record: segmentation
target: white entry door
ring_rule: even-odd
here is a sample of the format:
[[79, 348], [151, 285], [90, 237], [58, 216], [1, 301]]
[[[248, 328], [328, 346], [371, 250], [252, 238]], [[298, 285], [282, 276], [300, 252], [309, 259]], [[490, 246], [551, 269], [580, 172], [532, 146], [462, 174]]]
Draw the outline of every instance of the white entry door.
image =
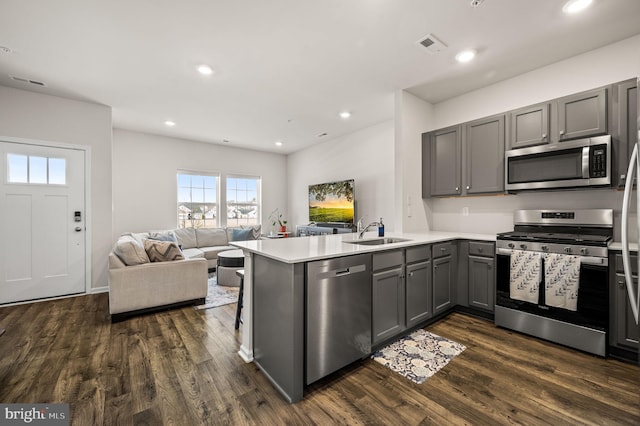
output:
[[85, 292], [85, 152], [80, 150], [0, 141], [0, 304], [60, 296]]

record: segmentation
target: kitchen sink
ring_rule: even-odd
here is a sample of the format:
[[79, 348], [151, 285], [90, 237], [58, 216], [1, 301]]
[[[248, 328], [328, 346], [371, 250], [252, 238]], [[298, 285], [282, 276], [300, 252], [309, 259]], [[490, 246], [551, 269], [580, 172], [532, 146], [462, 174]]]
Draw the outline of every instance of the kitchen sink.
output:
[[360, 240], [346, 241], [342, 241], [345, 243], [363, 245], [379, 245], [397, 243], [401, 242], [410, 241], [409, 239], [397, 238], [378, 238], [374, 239]]

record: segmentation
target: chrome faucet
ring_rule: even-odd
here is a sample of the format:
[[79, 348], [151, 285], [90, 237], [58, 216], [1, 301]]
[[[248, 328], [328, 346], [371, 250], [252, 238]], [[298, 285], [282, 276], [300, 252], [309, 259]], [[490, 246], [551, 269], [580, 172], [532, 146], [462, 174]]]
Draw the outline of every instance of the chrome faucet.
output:
[[358, 232], [358, 239], [362, 239], [364, 235], [370, 227], [375, 226], [379, 226], [379, 222], [373, 222], [371, 223], [362, 229]]

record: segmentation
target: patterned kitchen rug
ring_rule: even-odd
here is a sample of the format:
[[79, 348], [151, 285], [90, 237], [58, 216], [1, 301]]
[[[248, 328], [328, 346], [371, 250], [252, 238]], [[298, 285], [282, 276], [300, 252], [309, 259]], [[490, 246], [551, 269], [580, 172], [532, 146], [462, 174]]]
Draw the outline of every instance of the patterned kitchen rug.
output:
[[374, 353], [372, 359], [418, 384], [422, 383], [446, 365], [454, 358], [467, 348], [463, 345], [421, 329], [420, 329]]
[[237, 303], [239, 294], [239, 287], [218, 286], [215, 273], [209, 274], [208, 283], [208, 293], [205, 300], [205, 303], [201, 305], [195, 306], [195, 310], [201, 310], [218, 307], [229, 304]]

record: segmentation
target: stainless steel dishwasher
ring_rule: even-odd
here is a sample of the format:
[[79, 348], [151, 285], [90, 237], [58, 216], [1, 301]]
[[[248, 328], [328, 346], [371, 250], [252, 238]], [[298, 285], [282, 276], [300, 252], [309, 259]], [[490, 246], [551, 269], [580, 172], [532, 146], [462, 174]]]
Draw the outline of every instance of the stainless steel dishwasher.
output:
[[369, 355], [371, 351], [372, 292], [371, 287], [371, 255], [363, 254], [307, 263], [306, 300], [306, 385], [311, 383], [353, 362]]

